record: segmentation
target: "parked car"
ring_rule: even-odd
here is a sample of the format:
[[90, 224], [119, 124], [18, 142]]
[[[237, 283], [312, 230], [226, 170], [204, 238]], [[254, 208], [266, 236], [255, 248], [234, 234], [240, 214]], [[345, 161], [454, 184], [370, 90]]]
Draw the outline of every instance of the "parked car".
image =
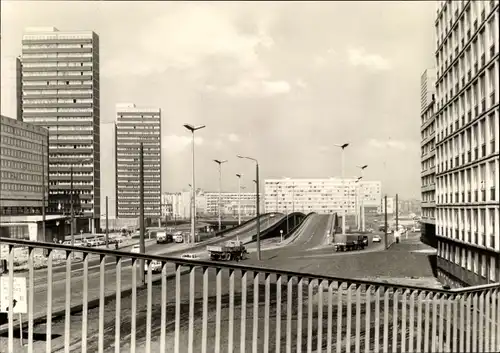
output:
[[[154, 260], [152, 261], [151, 262], [151, 269], [152, 273], [160, 273], [162, 270], [162, 264], [160, 261]], [[147, 272], [148, 270], [148, 266], [147, 262], [145, 262], [144, 267], [144, 272]]]
[[85, 244], [85, 246], [89, 247], [93, 247], [97, 246], [97, 242], [95, 240], [91, 239], [92, 240], [87, 240]]
[[379, 235], [374, 235], [372, 239], [372, 242], [376, 243], [380, 243], [381, 241], [381, 239]]
[[173, 235], [173, 239], [175, 243], [182, 243], [184, 240], [184, 238], [181, 232], [179, 235], [178, 233]]

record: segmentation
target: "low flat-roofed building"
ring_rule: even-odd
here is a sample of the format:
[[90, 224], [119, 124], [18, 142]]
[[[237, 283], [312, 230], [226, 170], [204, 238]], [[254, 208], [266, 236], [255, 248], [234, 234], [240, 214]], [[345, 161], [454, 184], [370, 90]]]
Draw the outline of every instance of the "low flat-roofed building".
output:
[[44, 200], [47, 208], [48, 198], [48, 131], [44, 128], [1, 115], [0, 120], [0, 215], [16, 216], [21, 215], [41, 215]]
[[40, 241], [51, 242], [55, 240], [64, 240], [66, 234], [70, 234], [70, 219], [68, 216], [54, 215], [47, 215], [45, 218], [45, 240], [43, 237], [43, 216], [39, 215], [0, 215], [0, 237], [4, 237], [34, 241]]

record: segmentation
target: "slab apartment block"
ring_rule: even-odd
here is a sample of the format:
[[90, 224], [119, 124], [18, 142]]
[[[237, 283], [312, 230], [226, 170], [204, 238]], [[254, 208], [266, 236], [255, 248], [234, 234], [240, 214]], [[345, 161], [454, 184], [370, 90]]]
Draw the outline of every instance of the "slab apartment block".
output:
[[125, 103], [116, 105], [115, 149], [116, 169], [116, 218], [139, 218], [139, 169], [140, 143], [143, 143], [144, 157], [144, 207], [145, 217], [152, 219], [161, 217], [161, 108], [136, 107], [133, 103]]
[[22, 120], [49, 129], [49, 191], [48, 214], [70, 214], [70, 195], [72, 190], [75, 216], [81, 221], [88, 220], [88, 230], [95, 231], [99, 229], [100, 207], [100, 159], [99, 38], [97, 34], [91, 31], [60, 31], [54, 27], [44, 28], [27, 28], [22, 39], [21, 72], [22, 98]]
[[420, 130], [421, 134], [421, 208], [422, 212], [421, 217], [421, 230], [424, 241], [428, 244], [436, 246], [435, 232], [436, 210], [436, 198], [435, 194], [436, 186], [436, 171], [435, 162], [436, 158], [435, 129], [435, 95], [436, 73], [436, 69], [427, 69], [421, 76], [421, 126]]
[[499, 1], [444, 1], [439, 3], [435, 25], [437, 45], [435, 54], [437, 71], [435, 113], [436, 133], [436, 235], [438, 243], [438, 277], [454, 287], [476, 285], [500, 281], [500, 228], [499, 139], [499, 90], [498, 73], [500, 69], [499, 60]]

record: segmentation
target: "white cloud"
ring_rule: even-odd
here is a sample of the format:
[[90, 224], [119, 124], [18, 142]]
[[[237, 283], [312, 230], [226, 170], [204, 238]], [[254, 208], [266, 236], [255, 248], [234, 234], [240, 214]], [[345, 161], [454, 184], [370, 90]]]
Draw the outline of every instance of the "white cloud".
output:
[[295, 84], [297, 87], [302, 89], [307, 88], [307, 84], [301, 79], [297, 79], [295, 83]]
[[321, 68], [328, 64], [329, 61], [331, 61], [331, 57], [335, 55], [335, 51], [334, 50], [330, 48], [322, 55], [315, 55], [313, 58], [313, 66], [317, 68]]
[[290, 84], [286, 81], [259, 80], [251, 79], [247, 79], [245, 80], [241, 80], [234, 85], [227, 87], [224, 91], [229, 95], [233, 96], [258, 97], [263, 97], [276, 95], [289, 93], [291, 89]]
[[238, 135], [234, 133], [230, 133], [229, 135], [228, 133], [228, 140], [231, 142], [239, 142], [240, 140], [239, 136]]
[[324, 57], [320, 55], [318, 55], [313, 58], [313, 66], [318, 67], [322, 67], [327, 64], [327, 59]]
[[408, 146], [405, 142], [396, 140], [390, 140], [384, 141], [376, 139], [370, 139], [368, 142], [369, 146], [374, 148], [383, 149], [391, 149], [406, 150]]
[[217, 139], [216, 141], [215, 139], [214, 146], [216, 150], [222, 150], [223, 146], [224, 148], [224, 143], [222, 139]]
[[128, 51], [124, 53], [118, 53], [115, 58], [103, 63], [102, 73], [109, 75], [119, 75], [128, 74], [145, 75], [162, 72], [169, 68], [186, 69], [198, 66], [207, 57], [218, 55], [233, 59], [243, 69], [252, 69], [259, 65], [258, 48], [263, 47], [268, 48], [274, 45], [272, 38], [267, 35], [267, 20], [262, 20], [257, 22], [258, 30], [255, 34], [240, 33], [237, 29], [236, 22], [239, 14], [230, 8], [217, 8], [211, 4], [193, 4], [183, 3], [182, 6], [172, 6], [172, 10], [163, 15], [151, 20], [135, 37], [130, 39], [131, 44]]
[[386, 59], [381, 56], [377, 54], [372, 54], [368, 53], [362, 48], [352, 48], [348, 50], [348, 58], [351, 65], [356, 66], [364, 66], [374, 70], [390, 70], [390, 63]]
[[[168, 154], [173, 154], [178, 153], [188, 147], [192, 144], [192, 137], [188, 135], [168, 135], [163, 137], [162, 142], [162, 149], [165, 149]], [[195, 137], [195, 145], [201, 145], [204, 141], [202, 137]]]

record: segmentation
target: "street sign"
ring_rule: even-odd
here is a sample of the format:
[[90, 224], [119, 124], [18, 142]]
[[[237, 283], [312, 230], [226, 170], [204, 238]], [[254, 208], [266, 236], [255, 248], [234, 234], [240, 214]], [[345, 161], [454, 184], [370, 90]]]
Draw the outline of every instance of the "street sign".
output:
[[[13, 308], [15, 313], [24, 314], [28, 312], [27, 303], [27, 296], [26, 277], [14, 277], [13, 300], [14, 305]], [[8, 307], [10, 303], [9, 298], [9, 276], [2, 276], [0, 279], [0, 312], [8, 313]]]

